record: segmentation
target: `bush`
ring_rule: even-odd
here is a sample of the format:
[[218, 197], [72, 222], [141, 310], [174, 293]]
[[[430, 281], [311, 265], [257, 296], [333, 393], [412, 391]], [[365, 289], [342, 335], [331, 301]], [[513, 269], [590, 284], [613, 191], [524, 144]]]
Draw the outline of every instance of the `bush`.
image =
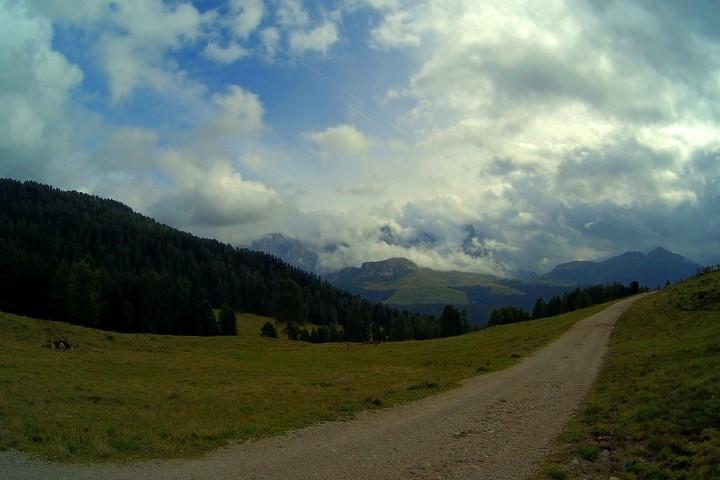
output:
[[277, 338], [277, 332], [274, 326], [271, 322], [267, 321], [261, 328], [261, 336], [266, 337], [273, 338]]

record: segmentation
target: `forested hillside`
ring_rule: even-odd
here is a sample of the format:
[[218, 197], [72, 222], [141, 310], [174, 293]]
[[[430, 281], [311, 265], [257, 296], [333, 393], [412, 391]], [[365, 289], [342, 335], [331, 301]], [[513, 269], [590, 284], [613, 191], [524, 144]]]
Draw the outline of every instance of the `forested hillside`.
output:
[[272, 256], [197, 237], [160, 224], [118, 202], [76, 192], [65, 192], [37, 183], [0, 179], [0, 310], [118, 331], [200, 335], [211, 335], [221, 333], [211, 309], [227, 304], [237, 311], [274, 316], [273, 298], [279, 296], [278, 287], [292, 282], [301, 288], [302, 297], [289, 316], [299, 323], [310, 321], [317, 324], [341, 326], [346, 340], [429, 338], [440, 335], [439, 322], [433, 317], [411, 314], [370, 302], [331, 286], [316, 276], [291, 266]]

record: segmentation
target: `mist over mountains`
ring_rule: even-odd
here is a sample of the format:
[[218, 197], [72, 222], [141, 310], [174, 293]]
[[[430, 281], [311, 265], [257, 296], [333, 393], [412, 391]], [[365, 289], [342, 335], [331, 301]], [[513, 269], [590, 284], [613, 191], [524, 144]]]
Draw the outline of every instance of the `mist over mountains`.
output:
[[290, 264], [298, 267], [310, 272], [318, 273], [318, 254], [305, 246], [303, 243], [296, 239], [284, 235], [280, 233], [270, 233], [255, 241], [250, 245], [250, 249], [260, 251], [277, 257]]

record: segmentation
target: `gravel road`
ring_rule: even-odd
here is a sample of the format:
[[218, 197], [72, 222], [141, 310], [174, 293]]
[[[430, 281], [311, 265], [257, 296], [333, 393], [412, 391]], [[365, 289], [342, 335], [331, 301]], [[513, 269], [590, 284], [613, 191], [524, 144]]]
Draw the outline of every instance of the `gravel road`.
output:
[[633, 297], [579, 322], [558, 340], [512, 368], [466, 380], [460, 387], [416, 402], [373, 412], [365, 412], [350, 421], [324, 423], [281, 436], [220, 449], [200, 459], [151, 461], [125, 465], [67, 466], [37, 461], [16, 452], [0, 452], [0, 478], [23, 480], [55, 479], [82, 480], [146, 479], [150, 480], [229, 479], [523, 479], [535, 470], [589, 389], [599, 369], [611, 330], [616, 320], [639, 297]]

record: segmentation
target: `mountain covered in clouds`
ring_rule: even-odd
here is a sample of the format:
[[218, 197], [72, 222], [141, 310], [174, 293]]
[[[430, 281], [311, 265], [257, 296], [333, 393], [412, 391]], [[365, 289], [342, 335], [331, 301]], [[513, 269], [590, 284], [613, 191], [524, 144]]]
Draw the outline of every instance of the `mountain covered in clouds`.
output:
[[307, 271], [318, 272], [318, 254], [306, 246], [300, 241], [294, 238], [278, 233], [270, 233], [255, 241], [250, 245], [250, 249], [263, 252], [279, 258], [289, 264]]
[[627, 252], [603, 261], [577, 261], [560, 264], [541, 278], [547, 280], [578, 285], [590, 285], [617, 282], [625, 284], [634, 281], [649, 287], [662, 286], [668, 281], [673, 282], [686, 278], [696, 273], [700, 266], [680, 255], [659, 247], [646, 254], [639, 252]]
[[535, 281], [529, 282], [501, 279], [492, 275], [457, 271], [441, 271], [419, 266], [406, 258], [392, 258], [383, 261], [365, 262], [358, 268], [347, 268], [327, 276], [327, 280], [333, 285], [372, 300], [394, 305], [413, 312], [439, 314], [446, 304], [451, 304], [466, 311], [470, 320], [475, 323], [482, 324], [486, 322], [490, 312], [497, 307], [510, 305], [530, 310], [539, 296], [547, 297], [568, 291], [575, 287], [548, 281]]

